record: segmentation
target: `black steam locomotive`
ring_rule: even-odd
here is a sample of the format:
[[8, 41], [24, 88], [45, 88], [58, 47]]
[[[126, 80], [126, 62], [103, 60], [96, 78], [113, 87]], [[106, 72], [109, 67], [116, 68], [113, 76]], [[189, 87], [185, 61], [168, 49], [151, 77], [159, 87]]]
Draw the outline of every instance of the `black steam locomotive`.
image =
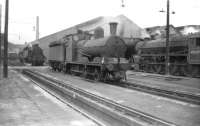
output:
[[[193, 77], [200, 77], [200, 34], [190, 34], [192, 35], [184, 36], [180, 36], [172, 37], [170, 38], [169, 47], [169, 71], [171, 75], [177, 75]], [[135, 45], [135, 49], [137, 53], [136, 55], [135, 53], [135, 60], [138, 65], [139, 63], [139, 69], [144, 71], [153, 73], [164, 74], [165, 72], [166, 41], [166, 39], [159, 39], [157, 40], [145, 41], [141, 41], [136, 44]]]
[[117, 23], [110, 23], [110, 28], [111, 36], [104, 37], [104, 33], [102, 28], [95, 29], [94, 34], [90, 34], [90, 33], [79, 30], [66, 36], [59, 41], [52, 42], [49, 46], [49, 64], [53, 70], [63, 71], [72, 74], [77, 74], [86, 77], [91, 77], [98, 81], [105, 81], [110, 80], [115, 81], [119, 81], [126, 78], [125, 72], [129, 69], [130, 65], [126, 59], [124, 58], [127, 47], [123, 39], [116, 35]]
[[23, 50], [19, 52], [19, 58], [22, 63], [29, 63], [33, 65], [31, 66], [42, 66], [45, 61], [46, 58], [45, 57], [42, 50], [39, 46], [40, 45], [36, 44], [31, 47], [27, 46], [23, 49]]

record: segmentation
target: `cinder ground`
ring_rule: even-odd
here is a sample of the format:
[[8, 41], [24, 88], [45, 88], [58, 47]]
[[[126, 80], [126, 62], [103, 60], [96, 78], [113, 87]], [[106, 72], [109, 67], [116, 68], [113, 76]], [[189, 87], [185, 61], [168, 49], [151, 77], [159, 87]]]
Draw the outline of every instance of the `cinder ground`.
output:
[[[169, 76], [157, 74], [147, 73], [141, 72], [127, 71], [127, 81], [143, 85], [147, 85], [153, 87], [170, 90], [175, 90], [182, 92], [189, 93], [197, 95], [200, 95], [200, 78], [194, 78], [179, 76], [175, 76], [169, 75]], [[36, 67], [25, 66], [23, 67], [10, 67], [10, 69], [18, 69], [20, 70], [25, 68], [27, 69], [31, 69], [40, 70], [44, 72], [50, 69], [48, 66]]]
[[40, 68], [40, 69], [35, 70], [45, 74], [52, 78], [58, 79], [74, 86], [90, 92], [97, 95], [104, 97], [117, 102], [121, 104], [135, 109], [154, 116], [159, 118], [173, 123], [177, 125], [184, 126], [200, 126], [200, 106], [174, 100], [162, 97], [136, 91], [122, 88], [120, 87], [109, 85], [98, 82], [90, 82], [83, 79], [58, 72], [54, 72], [46, 68]]
[[9, 78], [7, 79], [1, 79], [0, 82], [0, 126], [96, 126], [93, 122], [64, 104], [52, 96], [50, 95], [40, 88], [32, 83], [21, 75], [13, 71], [9, 71]]
[[177, 76], [169, 76], [156, 74], [146, 73], [138, 72], [128, 71], [127, 74], [128, 81], [131, 82], [137, 83], [142, 85], [146, 85], [151, 87], [155, 87], [163, 89], [172, 90], [176, 90], [182, 92], [198, 95], [200, 95], [200, 79], [198, 78], [193, 78]]

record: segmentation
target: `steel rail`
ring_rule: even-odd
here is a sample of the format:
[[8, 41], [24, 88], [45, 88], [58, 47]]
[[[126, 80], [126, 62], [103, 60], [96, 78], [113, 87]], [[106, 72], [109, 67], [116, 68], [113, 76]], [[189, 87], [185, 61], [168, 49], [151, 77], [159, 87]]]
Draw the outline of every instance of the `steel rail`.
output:
[[[131, 80], [136, 81], [134, 82], [123, 81], [121, 82], [102, 82], [100, 83], [110, 84], [112, 85], [121, 87], [129, 89], [135, 90], [146, 93], [150, 94], [164, 97], [172, 99], [177, 100], [188, 103], [193, 104], [200, 105], [200, 95], [197, 95], [190, 93], [177, 90], [169, 89], [164, 89], [156, 87], [149, 86], [144, 84], [148, 82], [146, 82], [138, 81], [131, 78]], [[94, 80], [90, 79], [85, 79], [83, 80], [90, 81], [95, 82]]]
[[[102, 82], [100, 83], [110, 84], [112, 85], [121, 87], [129, 89], [135, 90], [146, 93], [158, 96], [160, 96], [172, 99], [177, 100], [188, 103], [198, 105], [200, 105], [200, 95], [196, 95], [191, 93], [185, 92], [180, 91], [171, 89], [164, 89], [156, 87], [152, 87], [144, 84], [148, 82], [146, 82], [138, 81], [131, 78], [131, 80], [136, 81], [134, 82], [123, 81], [121, 82]], [[85, 80], [91, 82], [95, 82], [94, 80], [86, 78], [83, 79]], [[84, 78], [80, 78], [82, 79]]]
[[[157, 87], [154, 86], [154, 87], [146, 85], [144, 84], [148, 82], [146, 82], [138, 81], [131, 78], [131, 80], [136, 81], [134, 82], [123, 81], [121, 82], [103, 82], [101, 83], [109, 84], [122, 87], [125, 88], [135, 90], [142, 92], [151, 94], [168, 98], [177, 100], [188, 103], [193, 104], [200, 105], [200, 95], [196, 95], [188, 92], [179, 91], [179, 90], [168, 89], [164, 89]], [[91, 81], [95, 81], [91, 79], [86, 79], [84, 80]]]
[[57, 99], [65, 104], [71, 108], [84, 116], [99, 126], [107, 126], [98, 120], [91, 116], [87, 113], [82, 110], [79, 110], [81, 109], [77, 107], [70, 103], [65, 100], [67, 99], [57, 93], [56, 94], [56, 90], [53, 90], [48, 87], [44, 86], [44, 84], [40, 84], [42, 83], [37, 81], [39, 80], [35, 80], [37, 77], [33, 75], [32, 75], [29, 73], [22, 73], [25, 71], [17, 71], [19, 72], [23, 72], [21, 73], [25, 74], [26, 77], [29, 77], [27, 78], [42, 89], [49, 93], [49, 94], [53, 96]]
[[23, 70], [23, 73], [27, 75], [32, 78], [40, 81], [40, 83], [45, 83], [52, 88], [56, 89], [58, 94], [61, 94], [58, 92], [61, 92], [68, 96], [71, 91], [72, 98], [68, 100], [75, 102], [76, 104], [76, 100], [80, 100], [77, 102], [82, 102], [81, 103], [84, 108], [86, 104], [87, 105], [94, 108], [99, 109], [98, 111], [102, 111], [104, 115], [111, 116], [111, 118], [113, 118], [118, 121], [119, 125], [135, 126], [136, 125], [142, 126], [146, 125], [163, 126], [176, 126], [176, 125], [172, 123], [158, 118], [132, 108], [124, 106], [113, 101], [93, 94], [78, 88], [66, 83], [56, 79], [50, 78], [47, 76], [37, 73], [39, 72], [35, 72], [28, 70]]
[[[178, 91], [177, 90], [163, 89], [161, 88], [148, 86], [144, 85], [144, 82], [134, 82], [136, 83], [130, 82], [123, 82], [118, 84], [120, 85], [118, 86], [124, 87], [130, 89], [141, 91], [143, 92], [152, 94], [160, 96], [169, 98], [185, 102], [193, 104], [200, 105], [200, 96], [194, 94]], [[140, 84], [141, 83], [143, 84]]]

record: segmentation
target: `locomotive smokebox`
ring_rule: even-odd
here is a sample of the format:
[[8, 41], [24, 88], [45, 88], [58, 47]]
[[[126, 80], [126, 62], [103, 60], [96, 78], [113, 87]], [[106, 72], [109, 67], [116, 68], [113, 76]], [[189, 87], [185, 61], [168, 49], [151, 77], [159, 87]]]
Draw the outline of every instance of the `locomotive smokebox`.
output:
[[116, 36], [117, 27], [118, 23], [116, 22], [112, 22], [108, 23], [110, 24], [110, 35], [112, 36]]

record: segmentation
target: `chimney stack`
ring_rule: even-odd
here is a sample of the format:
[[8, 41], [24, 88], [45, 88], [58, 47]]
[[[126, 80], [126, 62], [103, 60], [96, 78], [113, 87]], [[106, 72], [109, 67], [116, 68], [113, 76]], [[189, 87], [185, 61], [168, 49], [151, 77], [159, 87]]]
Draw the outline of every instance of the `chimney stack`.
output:
[[108, 23], [110, 24], [110, 35], [112, 36], [116, 36], [117, 26], [118, 23], [116, 22], [112, 22]]

